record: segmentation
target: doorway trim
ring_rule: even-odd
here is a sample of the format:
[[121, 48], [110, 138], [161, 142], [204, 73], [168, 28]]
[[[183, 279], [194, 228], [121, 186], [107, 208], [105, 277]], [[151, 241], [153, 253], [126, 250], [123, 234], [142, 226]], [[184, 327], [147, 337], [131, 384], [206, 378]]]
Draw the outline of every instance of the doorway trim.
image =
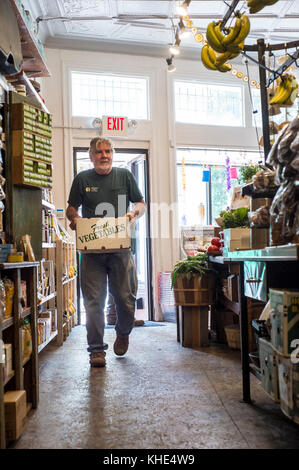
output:
[[[153, 321], [154, 317], [153, 312], [153, 288], [152, 275], [153, 271], [152, 266], [152, 258], [151, 233], [150, 216], [151, 218], [150, 209], [150, 196], [149, 173], [149, 153], [148, 149], [140, 148], [142, 149], [132, 148], [121, 148], [115, 147], [114, 151], [119, 153], [136, 154], [136, 155], [141, 154], [145, 155], [145, 166], [146, 170], [145, 181], [145, 192], [144, 196], [147, 203], [147, 226], [148, 240], [147, 249], [148, 283], [148, 296], [149, 320]], [[85, 152], [83, 151], [89, 152], [89, 147], [77, 147], [73, 147], [73, 179], [77, 173], [77, 163], [76, 154], [80, 151]], [[81, 324], [80, 297], [80, 280], [78, 275], [77, 280], [77, 301], [78, 323]], [[77, 265], [79, 269], [79, 255], [77, 251]], [[79, 271], [80, 274], [80, 268]]]

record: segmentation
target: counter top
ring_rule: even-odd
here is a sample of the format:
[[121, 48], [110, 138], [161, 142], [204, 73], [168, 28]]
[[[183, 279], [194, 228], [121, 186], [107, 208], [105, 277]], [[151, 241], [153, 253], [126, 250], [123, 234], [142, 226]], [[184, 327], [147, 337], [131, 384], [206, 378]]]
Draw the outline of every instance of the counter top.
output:
[[257, 250], [249, 250], [229, 252], [230, 251], [224, 251], [223, 256], [215, 256], [217, 257], [210, 256], [209, 259], [212, 262], [220, 264], [225, 264], [229, 262], [250, 261], [293, 261], [299, 261], [299, 245], [293, 244], [288, 245], [279, 246], [271, 247], [267, 247], [263, 249]]

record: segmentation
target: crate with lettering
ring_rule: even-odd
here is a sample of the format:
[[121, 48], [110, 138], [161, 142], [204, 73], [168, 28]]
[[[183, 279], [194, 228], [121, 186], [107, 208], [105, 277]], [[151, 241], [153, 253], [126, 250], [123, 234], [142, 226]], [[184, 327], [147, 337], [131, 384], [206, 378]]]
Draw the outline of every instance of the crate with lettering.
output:
[[77, 249], [82, 252], [93, 252], [97, 253], [118, 252], [130, 249], [131, 245], [130, 230], [129, 221], [127, 217], [121, 217], [117, 218], [78, 218], [76, 228], [77, 236]]

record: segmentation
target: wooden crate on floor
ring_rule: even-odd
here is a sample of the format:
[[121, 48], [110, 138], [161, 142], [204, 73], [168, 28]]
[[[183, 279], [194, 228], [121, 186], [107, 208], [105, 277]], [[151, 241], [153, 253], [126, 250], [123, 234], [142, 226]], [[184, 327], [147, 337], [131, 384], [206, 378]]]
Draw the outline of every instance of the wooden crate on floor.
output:
[[258, 348], [252, 326], [252, 320], [259, 319], [260, 316], [265, 306], [265, 303], [255, 299], [247, 297], [247, 301], [248, 321], [248, 334], [249, 352], [251, 352], [257, 350]]
[[178, 313], [178, 340], [182, 346], [187, 347], [205, 347], [209, 346], [208, 327], [208, 314], [209, 306], [195, 306], [191, 307], [183, 306], [179, 306]]

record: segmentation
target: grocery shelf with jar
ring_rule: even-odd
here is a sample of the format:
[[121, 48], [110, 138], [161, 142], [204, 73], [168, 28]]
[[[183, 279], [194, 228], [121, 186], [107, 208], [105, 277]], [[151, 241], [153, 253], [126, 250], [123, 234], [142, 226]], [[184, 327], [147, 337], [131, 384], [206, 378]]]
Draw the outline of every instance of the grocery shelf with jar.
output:
[[1, 366], [0, 377], [0, 405], [1, 427], [1, 447], [5, 449], [6, 441], [17, 439], [23, 429], [24, 421], [19, 429], [10, 428], [10, 423], [5, 422], [4, 409], [5, 393], [9, 391], [24, 390], [26, 394], [26, 415], [33, 408], [38, 407], [39, 393], [37, 343], [37, 305], [36, 290], [38, 262], [6, 263], [0, 263], [0, 303], [1, 307], [0, 338], [3, 342], [4, 350], [4, 362]]

